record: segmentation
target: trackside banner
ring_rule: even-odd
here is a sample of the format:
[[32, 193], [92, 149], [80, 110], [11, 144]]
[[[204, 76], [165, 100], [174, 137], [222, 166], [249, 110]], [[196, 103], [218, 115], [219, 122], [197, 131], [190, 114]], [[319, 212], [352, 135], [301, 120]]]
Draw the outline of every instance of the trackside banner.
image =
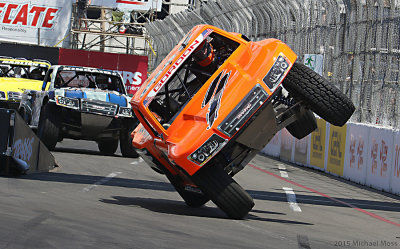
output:
[[68, 32], [71, 20], [72, 4], [71, 0], [59, 0], [55, 1], [37, 0], [33, 1], [29, 0], [0, 1], [0, 41], [14, 42], [30, 44], [35, 44], [45, 46], [54, 46], [66, 36]]
[[148, 61], [148, 57], [144, 56], [125, 54], [104, 53], [102, 52], [89, 51], [66, 49], [61, 48], [59, 55], [59, 64], [63, 65], [86, 66], [114, 70], [119, 71], [125, 84], [128, 94], [135, 94], [147, 77]]
[[112, 8], [116, 8], [121, 10], [138, 11], [147, 11], [151, 9], [155, 9], [160, 12], [162, 7], [162, 0], [92, 0], [91, 5], [108, 7]]

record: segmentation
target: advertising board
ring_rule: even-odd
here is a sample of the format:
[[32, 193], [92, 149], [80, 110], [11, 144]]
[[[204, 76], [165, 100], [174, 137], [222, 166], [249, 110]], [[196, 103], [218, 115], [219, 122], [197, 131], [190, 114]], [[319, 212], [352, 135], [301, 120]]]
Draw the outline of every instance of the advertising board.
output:
[[345, 157], [344, 164], [344, 171], [343, 175], [345, 178], [361, 184], [365, 184], [366, 178], [368, 151], [369, 134], [371, 127], [366, 125], [350, 123], [347, 124], [348, 128], [347, 137], [348, 143], [346, 147]]
[[317, 119], [317, 129], [311, 133], [310, 159], [310, 166], [313, 166], [320, 169], [325, 169], [325, 159], [326, 127], [326, 121], [322, 119]]
[[44, 46], [54, 46], [57, 44], [68, 34], [71, 20], [72, 7], [71, 0], [62, 0], [54, 1], [38, 0], [34, 1], [24, 0], [15, 0], [11, 1], [0, 1], [0, 41], [14, 42], [30, 44], [36, 44]]
[[294, 139], [292, 135], [288, 132], [286, 128], [281, 130], [281, 143], [280, 154], [280, 158], [287, 161], [292, 161], [292, 153], [293, 141]]
[[119, 54], [89, 51], [65, 49], [60, 49], [59, 64], [63, 65], [86, 66], [114, 70], [119, 71], [125, 84], [128, 94], [134, 94], [140, 87], [147, 77], [148, 61], [148, 57], [144, 56], [125, 54]]
[[301, 165], [307, 165], [308, 163], [308, 155], [310, 140], [310, 134], [302, 139], [294, 139], [295, 143], [294, 154], [294, 162]]
[[91, 5], [107, 7], [112, 8], [116, 8], [121, 10], [136, 11], [147, 11], [151, 9], [156, 9], [157, 11], [161, 11], [162, 5], [162, 0], [92, 0]]
[[394, 134], [394, 142], [393, 147], [394, 151], [393, 152], [392, 167], [390, 183], [391, 185], [391, 191], [392, 193], [400, 195], [400, 131], [396, 130]]
[[344, 162], [345, 155], [346, 137], [347, 125], [340, 127], [332, 125], [329, 125], [329, 137], [328, 142], [329, 146], [328, 148], [327, 167], [327, 171], [339, 176], [343, 176]]
[[393, 130], [381, 128], [374, 128], [376, 129], [371, 129], [370, 134], [368, 148], [368, 165], [367, 170], [366, 185], [379, 189], [387, 191], [391, 190], [390, 189], [390, 176], [392, 168], [393, 150]]
[[281, 131], [279, 131], [264, 148], [261, 152], [266, 155], [274, 157], [279, 157], [280, 153], [281, 143]]

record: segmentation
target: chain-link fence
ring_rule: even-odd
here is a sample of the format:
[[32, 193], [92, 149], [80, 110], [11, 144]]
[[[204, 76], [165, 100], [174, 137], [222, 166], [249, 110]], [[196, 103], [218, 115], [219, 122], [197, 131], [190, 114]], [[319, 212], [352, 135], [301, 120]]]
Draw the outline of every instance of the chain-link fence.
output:
[[399, 38], [400, 24], [400, 0], [249, 0], [245, 1], [235, 0], [210, 0], [199, 9], [183, 12], [170, 16], [162, 21], [157, 21], [147, 24], [146, 27], [154, 41], [155, 48], [158, 53], [152, 66], [156, 66], [194, 25], [207, 23], [229, 31], [241, 33], [253, 40], [261, 40], [267, 38], [277, 38], [288, 44], [299, 56], [298, 60], [303, 61], [306, 54], [317, 55], [324, 60], [322, 74], [351, 98], [357, 109], [350, 120], [358, 122], [377, 124], [400, 128], [399, 91], [400, 47]]

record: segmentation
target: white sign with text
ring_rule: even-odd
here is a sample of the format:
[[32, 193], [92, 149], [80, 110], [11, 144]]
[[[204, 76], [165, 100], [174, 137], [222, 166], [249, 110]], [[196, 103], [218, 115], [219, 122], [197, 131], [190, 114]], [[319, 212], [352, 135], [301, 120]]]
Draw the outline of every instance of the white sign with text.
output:
[[11, 1], [4, 1], [0, 2], [0, 41], [15, 42], [29, 44], [33, 44], [45, 46], [56, 46], [68, 34], [71, 21], [71, 17], [72, 7], [71, 0], [48, 1], [42, 0], [31, 1], [27, 0], [15, 0]]

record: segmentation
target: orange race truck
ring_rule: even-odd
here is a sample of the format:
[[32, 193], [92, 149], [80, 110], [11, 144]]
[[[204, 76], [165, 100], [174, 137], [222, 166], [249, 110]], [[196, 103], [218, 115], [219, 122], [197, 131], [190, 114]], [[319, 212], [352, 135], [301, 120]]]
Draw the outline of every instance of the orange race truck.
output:
[[343, 126], [353, 113], [355, 108], [352, 102], [340, 91], [309, 68], [295, 61], [298, 56], [282, 41], [275, 39], [269, 39], [253, 42], [241, 34], [228, 32], [209, 25], [198, 25], [193, 28], [176, 46], [155, 70], [131, 100], [132, 108], [140, 123], [132, 133], [133, 145], [144, 160], [156, 171], [166, 176], [187, 204], [192, 207], [199, 207], [211, 200], [231, 218], [240, 219], [246, 216], [254, 205], [253, 199], [232, 177], [244, 168], [249, 161], [261, 150], [280, 129], [286, 128], [294, 137], [301, 139], [317, 128], [313, 112], [334, 125]]

